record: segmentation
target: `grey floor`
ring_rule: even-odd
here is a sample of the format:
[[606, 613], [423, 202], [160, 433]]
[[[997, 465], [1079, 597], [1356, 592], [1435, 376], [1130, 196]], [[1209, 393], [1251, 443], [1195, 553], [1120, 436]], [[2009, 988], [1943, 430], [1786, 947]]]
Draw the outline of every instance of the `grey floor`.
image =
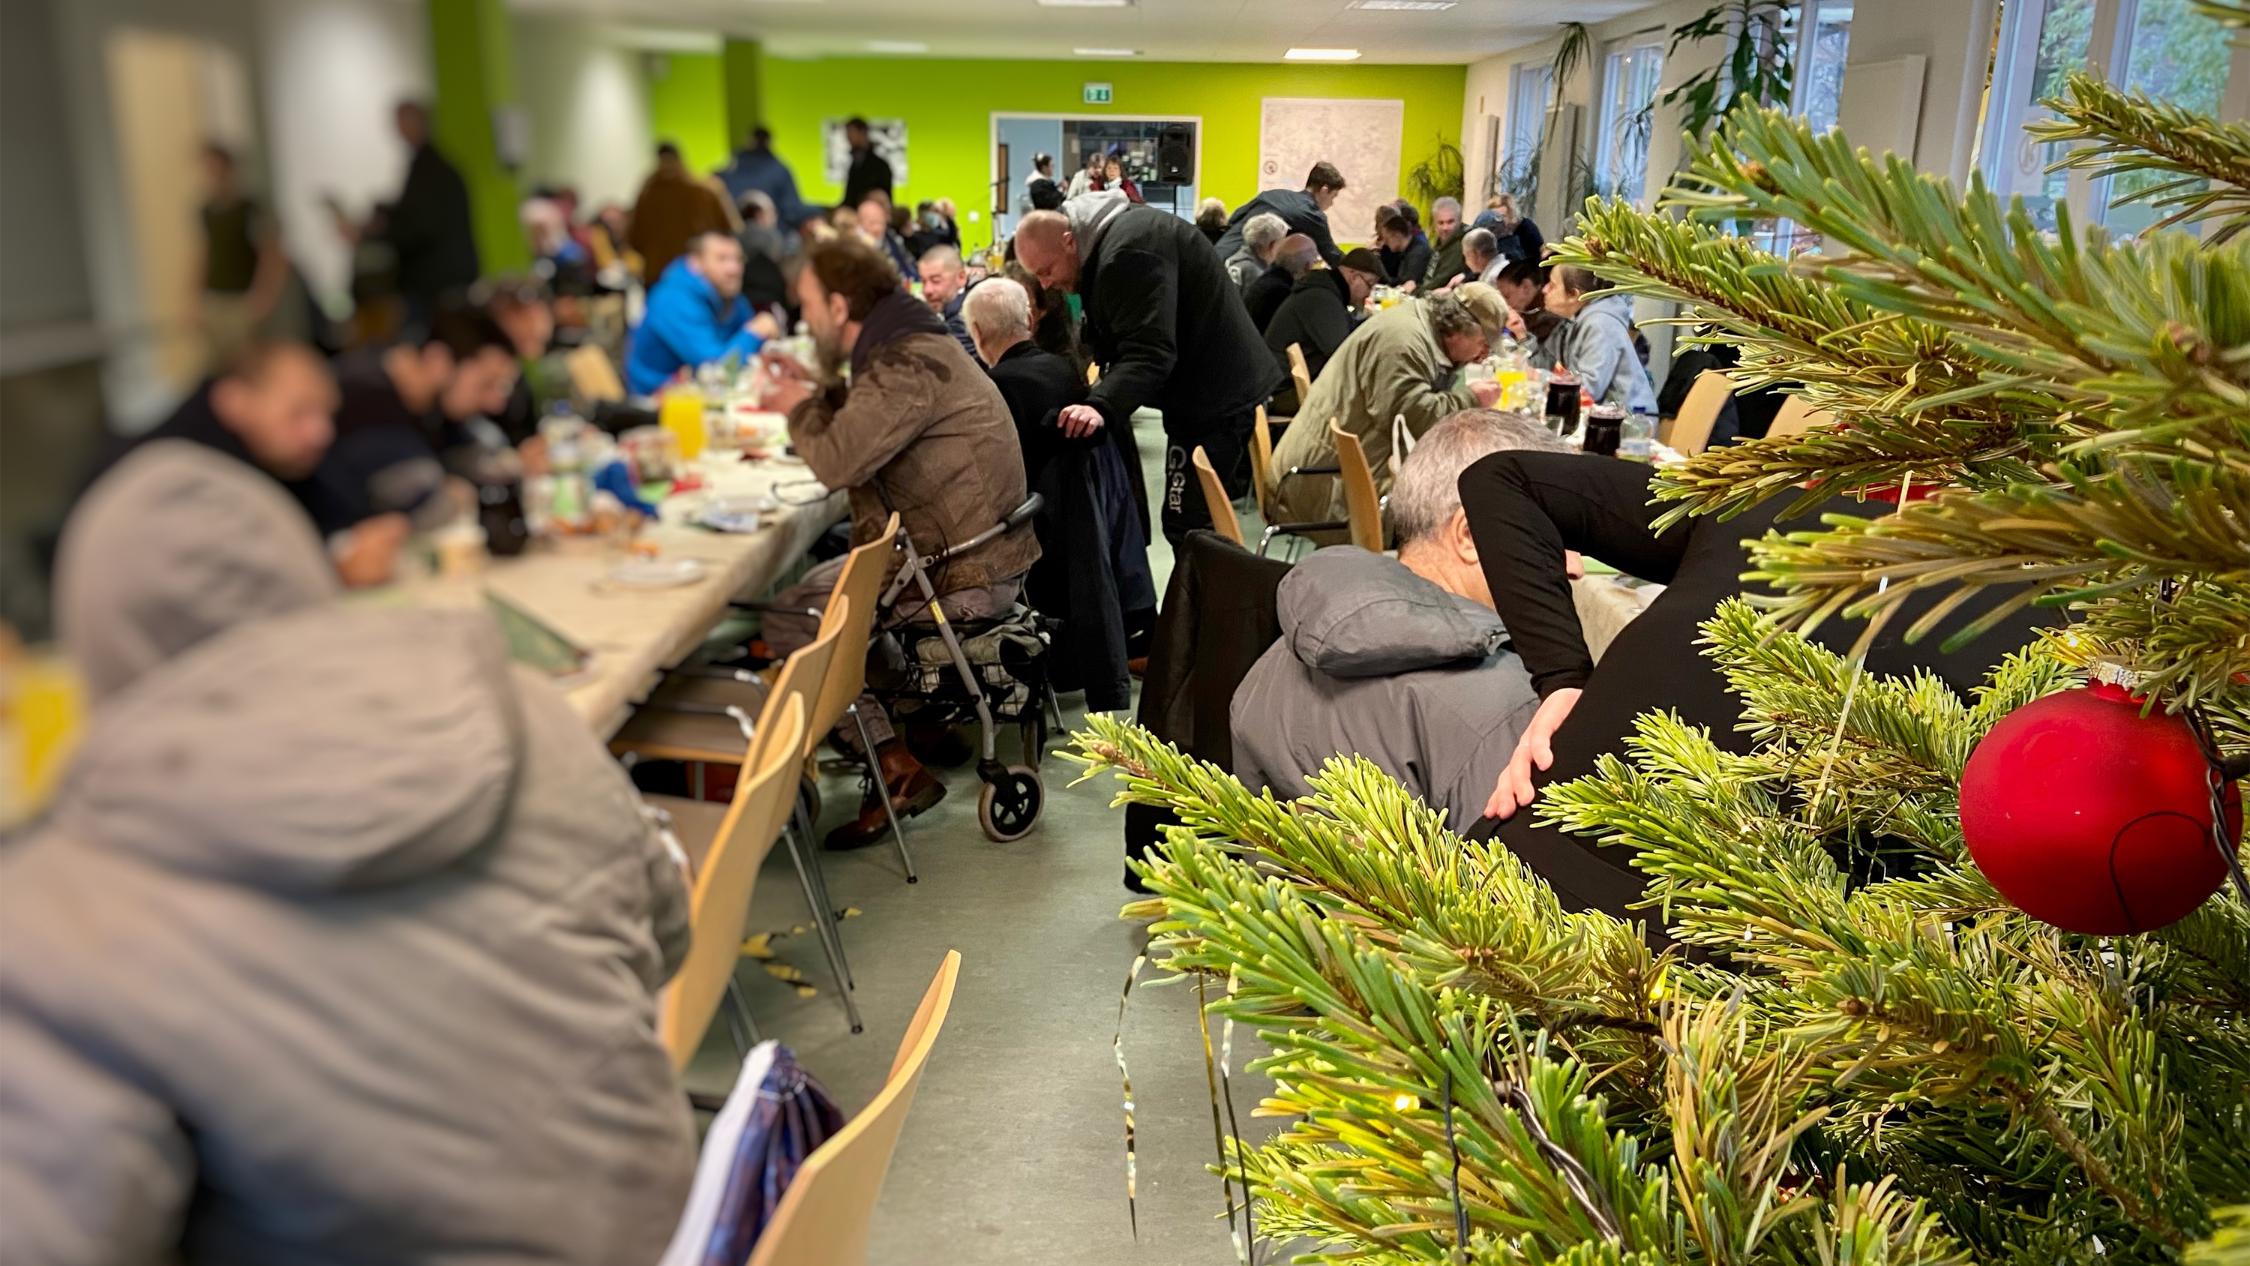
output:
[[[1068, 785], [1078, 768], [1051, 755], [1043, 769], [1049, 800], [1040, 826], [1021, 842], [994, 845], [978, 829], [973, 771], [947, 770], [948, 799], [908, 827], [922, 881], [908, 886], [890, 848], [824, 857], [834, 899], [863, 912], [842, 925], [867, 1031], [853, 1036], [811, 932], [780, 941], [779, 959], [800, 969], [821, 991], [806, 999], [747, 959], [739, 975], [763, 1034], [784, 1042], [851, 1113], [880, 1088], [906, 1024], [946, 949], [964, 954], [961, 984], [883, 1190], [871, 1246], [873, 1263], [1223, 1264], [1237, 1261], [1224, 1215], [1205, 1066], [1192, 991], [1184, 983], [1134, 990], [1122, 1032], [1138, 1106], [1138, 1238], [1128, 1219], [1122, 1088], [1112, 1045], [1126, 973], [1146, 942], [1141, 923], [1122, 921], [1122, 811], [1111, 809], [1107, 782]], [[779, 850], [755, 893], [753, 927], [785, 930], [805, 923], [805, 907]], [[1260, 1046], [1237, 1033], [1233, 1099], [1244, 1132], [1262, 1138], [1274, 1124], [1249, 1118], [1266, 1084], [1239, 1071]], [[691, 1086], [723, 1093], [737, 1059], [720, 1024], [688, 1074]], [[1147, 414], [1137, 428], [1154, 501], [1163, 438]], [[830, 777], [826, 826], [854, 807], [856, 785]], [[1159, 537], [1153, 557], [1161, 587], [1172, 560]]]

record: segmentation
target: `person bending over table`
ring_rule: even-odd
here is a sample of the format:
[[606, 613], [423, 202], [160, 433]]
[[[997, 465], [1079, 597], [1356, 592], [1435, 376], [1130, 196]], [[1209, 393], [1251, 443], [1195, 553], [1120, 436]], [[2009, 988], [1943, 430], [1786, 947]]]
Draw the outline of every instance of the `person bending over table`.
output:
[[[1305, 359], [1309, 379], [1316, 381], [1333, 355], [1355, 328], [1355, 312], [1366, 302], [1380, 276], [1380, 264], [1373, 252], [1362, 246], [1346, 253], [1340, 267], [1332, 269], [1320, 261], [1310, 239], [1295, 235], [1284, 243], [1283, 259], [1300, 252], [1306, 265], [1264, 328], [1264, 339], [1277, 367], [1286, 376], [1290, 370], [1288, 350], [1294, 343]], [[1299, 410], [1294, 381], [1287, 376], [1269, 403], [1269, 415], [1292, 418]]]
[[1399, 541], [1396, 558], [1344, 545], [1317, 550], [1296, 565], [1280, 583], [1277, 606], [1282, 635], [1237, 687], [1229, 709], [1234, 772], [1253, 792], [1263, 785], [1285, 799], [1310, 794], [1309, 780], [1334, 754], [1363, 754], [1463, 832], [1484, 815], [1494, 769], [1508, 759], [1540, 701], [1498, 615], [1458, 495], [1460, 471], [1486, 454], [1510, 450], [1555, 451], [1563, 444], [1536, 419], [1471, 409], [1450, 416], [1429, 431], [1402, 465], [1388, 507]]
[[[1835, 497], [1790, 520], [1778, 518], [1791, 499], [1785, 494], [1728, 521], [1703, 515], [1655, 532], [1653, 524], [1670, 505], [1652, 503], [1653, 466], [1585, 454], [1501, 452], [1477, 461], [1460, 478], [1461, 502], [1492, 597], [1541, 702], [1483, 806], [1488, 817], [1468, 834], [1501, 839], [1571, 904], [1630, 918], [1646, 881], [1624, 852], [1539, 824], [1525, 811], [1539, 788], [1590, 773], [1602, 753], [1622, 753], [1637, 717], [1654, 709], [1674, 710], [1690, 725], [1706, 727], [1724, 750], [1748, 751], [1748, 738], [1735, 730], [1741, 709], [1715, 665], [1696, 645], [1700, 626], [1723, 600], [1744, 593], [1745, 544], [1778, 525], [1784, 530], [1813, 527], [1824, 513], [1872, 517], [1889, 511], [1883, 503]], [[1909, 646], [1903, 633], [1940, 595], [1914, 595], [1868, 650], [1867, 671], [1895, 676], [1926, 668], [1964, 695], [2033, 628], [2054, 621], [2051, 612], [2019, 613], [1959, 652], [1941, 653], [1934, 638]], [[1570, 550], [1667, 589], [1616, 637], [1596, 667], [1587, 649], [1566, 572]], [[1824, 623], [1812, 640], [1845, 653], [1861, 633], [1856, 622], [1838, 619]]]
[[1161, 409], [1167, 443], [1162, 529], [1175, 545], [1189, 530], [1210, 525], [1209, 510], [1195, 487], [1189, 454], [1200, 445], [1234, 496], [1247, 488], [1247, 443], [1256, 408], [1268, 399], [1281, 378], [1213, 248], [1189, 222], [1158, 208], [1130, 205], [1119, 192], [1069, 201], [1062, 212], [1035, 212], [1024, 218], [1016, 236], [1017, 257], [1047, 289], [1079, 292], [1085, 305], [1084, 339], [1105, 371], [1085, 402], [1062, 410], [1063, 433], [1076, 439], [1104, 426], [1130, 427], [1134, 412], [1143, 405]]
[[683, 368], [690, 370], [734, 356], [746, 359], [781, 331], [769, 315], [753, 314], [741, 291], [745, 265], [742, 244], [728, 233], [712, 232], [699, 235], [648, 292], [644, 320], [630, 335], [625, 371], [627, 387], [636, 396], [654, 395]]
[[[915, 546], [928, 556], [997, 526], [1027, 498], [1015, 423], [999, 390], [928, 307], [902, 288], [900, 275], [887, 258], [865, 242], [840, 238], [811, 245], [796, 285], [800, 305], [823, 362], [818, 379], [791, 357], [770, 353], [764, 362], [776, 381], [768, 406], [787, 414], [791, 444], [823, 485], [849, 491], [854, 546], [875, 539], [894, 510]], [[938, 566], [931, 579], [946, 616], [959, 620], [988, 618], [1010, 611], [1040, 548], [1027, 522]], [[942, 799], [946, 788], [911, 755], [872, 696], [859, 701], [877, 749], [869, 758], [878, 782], [901, 818], [924, 812]], [[767, 616], [764, 637], [772, 651], [785, 656], [814, 639], [818, 619], [795, 613], [823, 607], [845, 560], [840, 557], [814, 568], [776, 600], [791, 611]], [[887, 825], [882, 803], [872, 786], [858, 816], [828, 836], [828, 847], [848, 850], [879, 842]], [[902, 598], [894, 614], [908, 617], [923, 607], [918, 590]], [[859, 740], [845, 725], [840, 739], [855, 749]], [[839, 378], [847, 363], [851, 370], [848, 393]]]
[[[1332, 419], [1361, 440], [1380, 492], [1388, 490], [1394, 419], [1401, 416], [1418, 437], [1443, 418], [1465, 408], [1490, 408], [1502, 390], [1496, 381], [1461, 382], [1459, 367], [1485, 358], [1511, 319], [1504, 302], [1492, 288], [1472, 283], [1426, 299], [1404, 301], [1373, 316], [1345, 340], [1322, 371], [1275, 450], [1275, 471], [1284, 472], [1296, 467], [1335, 467], [1338, 453], [1329, 426]], [[1292, 522], [1338, 521], [1347, 518], [1342, 483], [1334, 474], [1310, 474], [1280, 480], [1276, 492], [1283, 514]]]

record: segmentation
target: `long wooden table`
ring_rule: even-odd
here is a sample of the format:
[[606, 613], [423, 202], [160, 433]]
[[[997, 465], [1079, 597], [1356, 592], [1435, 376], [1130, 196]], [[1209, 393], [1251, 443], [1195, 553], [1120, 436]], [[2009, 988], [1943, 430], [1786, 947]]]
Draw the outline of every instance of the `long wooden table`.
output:
[[[604, 738], [616, 731], [666, 670], [684, 660], [722, 618], [729, 601], [768, 589], [847, 508], [843, 492], [822, 493], [802, 464], [772, 461], [738, 462], [713, 453], [702, 469], [708, 489], [668, 497], [660, 506], [661, 520], [643, 529], [642, 538], [659, 544], [662, 559], [696, 559], [707, 573], [695, 584], [663, 589], [624, 588], [605, 579], [627, 556], [616, 546], [590, 538], [538, 543], [520, 557], [488, 560], [481, 574], [472, 577], [411, 579], [395, 588], [402, 600], [426, 605], [468, 607], [483, 603], [487, 592], [499, 596], [593, 654], [589, 671], [568, 683], [568, 697], [586, 722]], [[782, 504], [764, 514], [754, 534], [724, 534], [692, 526], [688, 518], [713, 497], [754, 497], [772, 492], [776, 484], [794, 484], [787, 494], [810, 504]]]

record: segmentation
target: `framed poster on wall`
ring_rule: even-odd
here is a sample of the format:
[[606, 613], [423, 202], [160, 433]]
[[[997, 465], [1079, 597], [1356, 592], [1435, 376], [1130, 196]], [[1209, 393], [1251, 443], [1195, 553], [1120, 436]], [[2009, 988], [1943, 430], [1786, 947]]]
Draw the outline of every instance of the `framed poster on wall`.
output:
[[[909, 178], [907, 159], [907, 125], [903, 119], [871, 118], [867, 121], [871, 148], [889, 164], [895, 184], [905, 185]], [[850, 152], [845, 133], [846, 118], [838, 117], [823, 120], [823, 145], [825, 178], [829, 183], [841, 185], [845, 182], [850, 162]]]
[[1371, 239], [1375, 207], [1398, 197], [1404, 102], [1397, 99], [1267, 98], [1263, 99], [1258, 188], [1300, 188], [1314, 163], [1325, 160], [1337, 166], [1347, 186], [1327, 216], [1336, 241], [1365, 242]]

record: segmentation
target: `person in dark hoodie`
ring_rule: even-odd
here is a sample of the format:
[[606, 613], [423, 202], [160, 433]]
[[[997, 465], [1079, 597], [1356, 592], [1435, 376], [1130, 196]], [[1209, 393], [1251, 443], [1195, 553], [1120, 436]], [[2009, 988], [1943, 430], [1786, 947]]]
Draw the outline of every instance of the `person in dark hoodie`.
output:
[[1335, 165], [1322, 160], [1308, 172], [1303, 190], [1267, 189], [1236, 207], [1214, 249], [1221, 260], [1231, 259], [1241, 247], [1243, 230], [1251, 219], [1266, 212], [1281, 216], [1290, 233], [1300, 233], [1313, 238], [1324, 260], [1334, 267], [1342, 257], [1332, 235], [1327, 214], [1347, 184]]
[[873, 194], [880, 193], [888, 206], [893, 194], [893, 169], [873, 145], [869, 125], [864, 118], [854, 116], [846, 121], [844, 128], [849, 158], [841, 205], [857, 207]]
[[60, 636], [94, 700], [86, 736], [44, 819], [0, 850], [0, 912], [11, 950], [0, 999], [0, 1261], [321, 1266], [529, 1261], [596, 1265], [657, 1259], [675, 1227], [697, 1160], [691, 1115], [655, 1026], [660, 991], [688, 948], [686, 886], [623, 774], [559, 692], [508, 660], [505, 638], [486, 612], [337, 603], [337, 580], [303, 514], [264, 476], [203, 446], [167, 440], [143, 446], [99, 481], [67, 525], [56, 586]]
[[1309, 777], [1333, 756], [1356, 754], [1367, 756], [1461, 831], [1482, 817], [1496, 767], [1505, 764], [1540, 702], [1497, 614], [1456, 489], [1461, 471], [1487, 454], [1513, 450], [1560, 451], [1564, 445], [1535, 420], [1473, 409], [1454, 414], [1430, 429], [1402, 464], [1388, 506], [1399, 543], [1396, 558], [1344, 545], [1318, 550], [1299, 562], [1281, 582], [1277, 604], [1283, 637], [1262, 656], [1234, 693], [1230, 711], [1234, 771], [1253, 792], [1265, 786], [1284, 799], [1310, 794]]
[[[1289, 372], [1288, 348], [1296, 344], [1305, 358], [1309, 378], [1317, 379], [1328, 362], [1354, 328], [1353, 312], [1364, 304], [1381, 277], [1381, 265], [1373, 252], [1362, 246], [1346, 253], [1341, 267], [1333, 269], [1313, 259], [1265, 328], [1265, 343], [1285, 376]], [[1272, 416], [1293, 416], [1298, 410], [1294, 382], [1285, 381], [1268, 406]], [[1290, 239], [1307, 244], [1303, 248], [1284, 247], [1285, 256], [1294, 248], [1310, 253], [1309, 239]]]
[[1156, 208], [1129, 205], [1121, 193], [1110, 192], [1071, 200], [1061, 212], [1035, 212], [1025, 218], [1016, 235], [1018, 258], [1047, 289], [1079, 292], [1085, 307], [1084, 341], [1106, 369], [1085, 403], [1067, 407], [1060, 416], [1063, 433], [1076, 438], [1104, 426], [1130, 426], [1134, 412], [1144, 406], [1162, 409], [1167, 445], [1164, 495], [1160, 519], [1165, 536], [1176, 543], [1192, 529], [1210, 525], [1208, 509], [1193, 487], [1192, 450], [1201, 445], [1230, 489], [1247, 488], [1246, 445], [1256, 411], [1281, 379], [1216, 253], [1190, 222]]

